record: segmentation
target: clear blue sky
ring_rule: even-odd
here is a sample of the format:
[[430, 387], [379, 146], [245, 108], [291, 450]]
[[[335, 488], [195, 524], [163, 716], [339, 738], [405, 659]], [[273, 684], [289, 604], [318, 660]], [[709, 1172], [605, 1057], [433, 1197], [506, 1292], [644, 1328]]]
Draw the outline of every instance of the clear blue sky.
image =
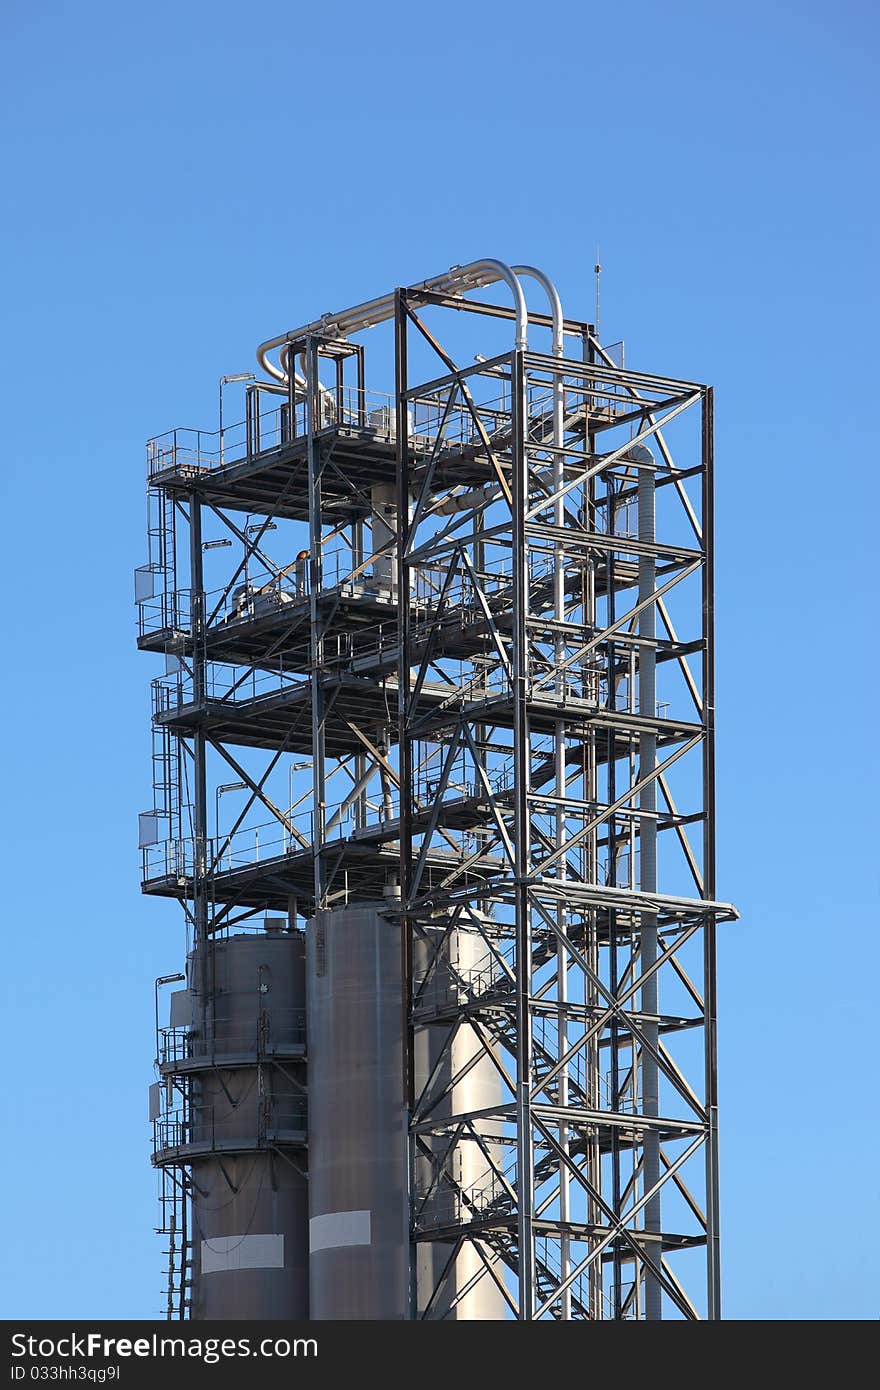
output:
[[484, 254], [535, 263], [555, 275], [571, 313], [590, 316], [595, 245], [602, 246], [604, 336], [626, 338], [629, 364], [718, 386], [719, 894], [740, 904], [742, 923], [725, 929], [720, 957], [723, 1200], [727, 1315], [734, 1317], [876, 1318], [877, 1180], [876, 732], [876, 567], [878, 502], [872, 444], [877, 336], [877, 9], [869, 3], [567, 3], [233, 5], [224, 0], [141, 4], [6, 1], [2, 18], [3, 183], [2, 252], [4, 653], [2, 818], [7, 1116], [2, 1309], [6, 1317], [153, 1316], [163, 1276], [145, 1110], [152, 1055], [152, 978], [182, 961], [180, 911], [139, 900], [136, 813], [148, 803], [148, 684], [154, 664], [135, 653], [131, 571], [144, 557], [143, 440], [175, 423], [212, 425], [218, 375], [252, 365], [253, 344], [273, 331]]

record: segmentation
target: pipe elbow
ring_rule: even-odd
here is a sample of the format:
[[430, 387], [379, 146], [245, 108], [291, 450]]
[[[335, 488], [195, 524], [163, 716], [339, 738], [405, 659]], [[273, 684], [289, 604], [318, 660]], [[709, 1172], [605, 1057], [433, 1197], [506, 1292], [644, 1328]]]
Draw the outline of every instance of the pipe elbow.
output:
[[[443, 275], [422, 282], [413, 288], [452, 294], [463, 294], [469, 289], [503, 280], [509, 287], [513, 297], [516, 322], [515, 346], [519, 351], [527, 348], [528, 315], [524, 294], [517, 275], [508, 264], [494, 258], [486, 258], [462, 266], [454, 266]], [[283, 352], [281, 366], [276, 366], [268, 356], [270, 351], [290, 344], [313, 332], [333, 332], [343, 337], [394, 316], [394, 295], [387, 295], [336, 315], [325, 315], [315, 323], [264, 342], [257, 349], [257, 361], [266, 374], [284, 384], [287, 380]]]
[[269, 340], [261, 344], [257, 349], [256, 355], [258, 363], [266, 374], [283, 384], [287, 381], [286, 373], [270, 361], [268, 354], [270, 350], [283, 344], [286, 339], [282, 338]]
[[519, 350], [526, 350], [528, 345], [528, 316], [524, 293], [517, 274], [511, 266], [495, 258], [486, 258], [461, 268], [458, 272], [458, 276], [467, 277], [474, 273], [478, 278], [481, 271], [488, 271], [492, 278], [484, 281], [477, 278], [474, 286], [494, 280], [502, 280], [510, 287], [513, 297], [516, 316], [516, 326], [515, 347]]
[[517, 265], [511, 268], [516, 277], [525, 276], [534, 279], [545, 292], [549, 301], [552, 319], [553, 355], [564, 356], [564, 316], [560, 297], [554, 283], [541, 269], [528, 265]]

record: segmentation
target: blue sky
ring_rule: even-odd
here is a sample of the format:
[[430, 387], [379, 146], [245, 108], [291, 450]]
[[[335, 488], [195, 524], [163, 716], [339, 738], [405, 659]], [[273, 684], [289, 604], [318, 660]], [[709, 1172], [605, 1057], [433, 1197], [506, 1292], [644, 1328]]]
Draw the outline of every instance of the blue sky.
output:
[[876, 744], [868, 725], [878, 675], [874, 650], [877, 492], [870, 442], [878, 309], [875, 265], [878, 18], [869, 3], [580, 4], [350, 5], [247, 10], [227, 3], [7, 4], [2, 14], [3, 188], [3, 534], [6, 559], [3, 818], [7, 1091], [5, 1317], [147, 1317], [159, 1311], [162, 1274], [145, 1108], [152, 1053], [152, 978], [181, 964], [180, 912], [139, 899], [135, 815], [148, 802], [148, 683], [154, 666], [135, 652], [131, 570], [144, 559], [143, 440], [173, 423], [213, 426], [218, 375], [252, 366], [253, 345], [272, 332], [482, 255], [534, 263], [553, 274], [573, 315], [590, 316], [596, 243], [603, 263], [603, 337], [626, 338], [628, 364], [717, 385], [720, 895], [738, 902], [743, 921], [725, 929], [720, 954], [723, 1203], [726, 1313], [734, 1318], [876, 1318], [876, 1189]]

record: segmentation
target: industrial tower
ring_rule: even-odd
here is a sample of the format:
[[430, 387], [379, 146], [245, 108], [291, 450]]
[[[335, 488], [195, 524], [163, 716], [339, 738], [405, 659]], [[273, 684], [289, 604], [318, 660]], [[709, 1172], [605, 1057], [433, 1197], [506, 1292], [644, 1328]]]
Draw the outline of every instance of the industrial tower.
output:
[[[219, 431], [175, 430], [148, 442], [149, 563], [136, 572], [140, 648], [164, 656], [166, 672], [153, 682], [153, 806], [141, 817], [142, 891], [181, 901], [187, 921], [186, 972], [156, 982], [157, 1075], [150, 1100], [168, 1260], [168, 1317], [599, 1320], [719, 1317], [715, 927], [737, 913], [715, 897], [713, 618], [713, 394], [708, 386], [630, 370], [589, 324], [565, 318], [554, 285], [538, 270], [487, 259], [323, 318], [260, 345], [259, 371], [221, 379]], [[244, 389], [244, 423], [224, 426], [223, 388]]]

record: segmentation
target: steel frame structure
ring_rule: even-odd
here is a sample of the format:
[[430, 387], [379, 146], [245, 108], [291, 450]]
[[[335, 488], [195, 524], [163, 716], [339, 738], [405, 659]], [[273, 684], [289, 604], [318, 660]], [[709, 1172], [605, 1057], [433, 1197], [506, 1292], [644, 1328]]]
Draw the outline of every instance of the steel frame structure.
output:
[[[589, 324], [566, 319], [564, 355], [517, 349], [459, 366], [427, 321], [446, 310], [513, 320], [512, 310], [419, 287], [394, 293], [394, 394], [378, 413], [368, 403], [362, 346], [315, 331], [287, 346], [287, 362], [303, 362], [308, 390], [261, 381], [249, 386], [242, 450], [177, 433], [150, 444], [151, 557], [142, 574], [140, 646], [166, 653], [174, 670], [154, 694], [156, 797], [149, 817], [168, 826], [166, 842], [144, 847], [143, 891], [181, 900], [196, 944], [269, 910], [306, 918], [344, 902], [381, 900], [401, 921], [412, 1214], [412, 1318], [431, 1318], [458, 1250], [469, 1244], [517, 1320], [720, 1317], [715, 960], [716, 924], [737, 914], [715, 898], [713, 514], [713, 391], [705, 385], [632, 371], [616, 364]], [[204, 593], [202, 514], [212, 514], [242, 548], [242, 559], [219, 596]], [[209, 825], [209, 754], [238, 778], [248, 802], [229, 833]], [[461, 1072], [487, 1060], [500, 1081], [497, 1105], [459, 1114], [453, 1099]], [[264, 551], [267, 530], [283, 523], [307, 538], [307, 564], [273, 562]], [[272, 816], [279, 843], [250, 856], [236, 847], [241, 825], [255, 806]], [[309, 759], [310, 783], [285, 806], [270, 788], [293, 755]], [[428, 1288], [415, 1252], [425, 1242], [449, 1252]], [[236, 585], [251, 567], [266, 581], [228, 616]], [[414, 347], [436, 361], [436, 375], [413, 382]], [[267, 755], [258, 774], [234, 746]], [[188, 529], [188, 591], [177, 584]], [[549, 317], [530, 313], [530, 327], [550, 327]], [[329, 361], [336, 385], [320, 385]], [[376, 488], [390, 503], [378, 517]]]

